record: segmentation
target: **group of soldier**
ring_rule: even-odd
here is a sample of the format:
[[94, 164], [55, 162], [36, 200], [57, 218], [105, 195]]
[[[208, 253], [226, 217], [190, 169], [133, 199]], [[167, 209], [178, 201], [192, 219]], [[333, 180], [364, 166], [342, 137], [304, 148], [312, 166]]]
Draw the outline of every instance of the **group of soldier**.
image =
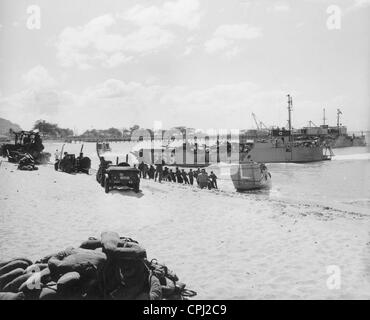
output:
[[183, 169], [179, 169], [177, 166], [174, 170], [167, 167], [163, 164], [156, 164], [155, 167], [153, 165], [149, 165], [143, 162], [141, 162], [137, 167], [140, 172], [140, 177], [146, 179], [152, 179], [159, 182], [165, 181], [182, 184], [194, 185], [194, 181], [200, 188], [216, 189], [218, 188], [217, 183], [217, 177], [212, 170], [209, 175], [204, 169], [197, 168], [196, 170], [191, 169], [187, 172]]

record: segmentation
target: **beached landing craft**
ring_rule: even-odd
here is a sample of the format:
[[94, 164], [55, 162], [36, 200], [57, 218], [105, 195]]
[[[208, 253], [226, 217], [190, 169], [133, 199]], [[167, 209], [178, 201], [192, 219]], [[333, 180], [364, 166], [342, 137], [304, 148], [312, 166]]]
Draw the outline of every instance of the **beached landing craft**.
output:
[[264, 164], [260, 164], [252, 162], [247, 162], [236, 165], [232, 165], [230, 169], [230, 173], [232, 182], [233, 182], [234, 186], [237, 191], [243, 191], [263, 189], [267, 189], [271, 187], [271, 175], [267, 168]]

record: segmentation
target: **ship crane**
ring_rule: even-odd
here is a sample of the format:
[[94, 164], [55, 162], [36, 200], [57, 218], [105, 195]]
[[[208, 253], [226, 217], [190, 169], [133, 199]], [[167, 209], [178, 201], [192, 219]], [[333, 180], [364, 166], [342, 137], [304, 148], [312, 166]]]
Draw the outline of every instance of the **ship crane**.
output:
[[267, 126], [261, 121], [258, 121], [256, 116], [253, 112], [252, 115], [252, 116], [256, 125], [256, 127], [258, 131], [263, 130], [263, 128], [267, 130], [269, 130]]
[[313, 124], [314, 127], [318, 127], [314, 122], [310, 120], [309, 123], [309, 127], [311, 128]]
[[256, 125], [257, 130], [260, 130], [260, 128], [255, 114], [253, 113], [252, 112], [252, 116]]

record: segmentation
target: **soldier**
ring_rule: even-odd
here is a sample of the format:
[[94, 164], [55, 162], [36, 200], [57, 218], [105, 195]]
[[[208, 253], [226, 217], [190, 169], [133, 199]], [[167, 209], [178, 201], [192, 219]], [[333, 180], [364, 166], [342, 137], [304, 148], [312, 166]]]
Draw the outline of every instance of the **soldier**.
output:
[[163, 167], [162, 163], [156, 165], [156, 166], [155, 180], [156, 182], [158, 177], [158, 182], [160, 183], [162, 182], [163, 174]]
[[210, 178], [210, 180], [212, 188], [218, 189], [217, 182], [217, 176], [213, 173], [215, 172], [211, 171]]
[[149, 172], [149, 168], [147, 164], [144, 164], [143, 169], [143, 177], [145, 180]]
[[153, 165], [150, 165], [149, 172], [149, 179], [154, 179], [155, 173], [155, 169]]
[[168, 181], [172, 181], [170, 180], [169, 179], [169, 171], [168, 167], [165, 167], [163, 173], [163, 180]]
[[181, 173], [183, 180], [185, 184], [189, 184], [189, 180], [188, 179], [187, 174], [183, 168], [181, 172]]
[[193, 185], [194, 179], [194, 173], [191, 168], [188, 174], [190, 182], [190, 185]]
[[178, 167], [176, 167], [176, 171], [177, 183], [183, 183], [183, 180], [181, 172]]
[[60, 154], [57, 148], [54, 155], [55, 157], [55, 162], [59, 161], [59, 158]]
[[206, 173], [205, 169], [202, 169], [201, 173], [197, 176], [197, 180], [198, 184], [201, 189], [205, 188], [209, 188], [209, 178], [207, 172]]

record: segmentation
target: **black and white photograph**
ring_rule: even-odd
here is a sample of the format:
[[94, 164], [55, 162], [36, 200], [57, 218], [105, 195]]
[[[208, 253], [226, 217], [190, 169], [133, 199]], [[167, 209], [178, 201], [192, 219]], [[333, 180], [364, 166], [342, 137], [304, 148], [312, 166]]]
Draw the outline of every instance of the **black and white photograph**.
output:
[[180, 316], [230, 318], [231, 307], [219, 301], [244, 300], [370, 300], [370, 0], [10, 0], [0, 0], [0, 300], [127, 300], [146, 301], [139, 310], [140, 316], [176, 318]]

